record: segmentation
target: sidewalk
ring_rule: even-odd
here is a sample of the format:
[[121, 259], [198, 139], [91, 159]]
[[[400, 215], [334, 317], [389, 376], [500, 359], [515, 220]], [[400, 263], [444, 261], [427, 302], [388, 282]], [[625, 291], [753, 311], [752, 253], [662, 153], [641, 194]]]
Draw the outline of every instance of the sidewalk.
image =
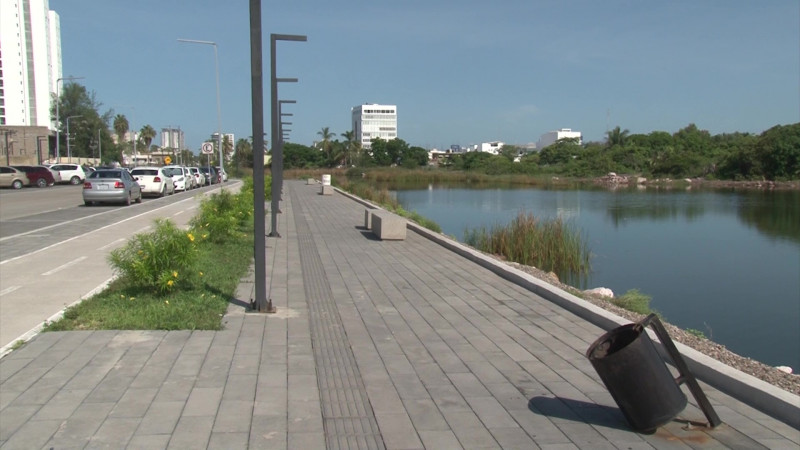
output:
[[378, 241], [364, 228], [364, 206], [336, 191], [331, 197], [318, 195], [319, 187], [287, 180], [278, 225], [281, 238], [267, 238], [268, 290], [278, 314], [268, 315], [245, 312], [253, 291], [253, 275], [244, 278], [224, 320], [224, 331], [107, 331], [44, 333], [0, 361], [0, 448], [225, 448], [285, 449], [636, 448], [800, 448], [800, 431], [702, 383], [703, 388], [724, 423], [712, 430], [690, 425], [705, 418], [684, 386], [690, 404], [677, 419], [650, 435], [633, 433], [583, 353], [604, 330], [558, 305], [409, 229], [405, 241]]

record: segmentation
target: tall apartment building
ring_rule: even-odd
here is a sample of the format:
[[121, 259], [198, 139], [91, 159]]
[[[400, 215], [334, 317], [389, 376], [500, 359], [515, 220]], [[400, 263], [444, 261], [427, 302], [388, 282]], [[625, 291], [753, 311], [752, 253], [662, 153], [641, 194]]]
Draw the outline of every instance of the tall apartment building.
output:
[[180, 150], [185, 148], [185, 139], [184, 132], [179, 128], [168, 128], [161, 128], [161, 145], [162, 149], [168, 148]]
[[50, 113], [51, 95], [56, 94], [58, 80], [61, 76], [61, 52], [59, 16], [53, 11], [49, 11], [49, 0], [1, 0], [0, 5], [0, 125], [44, 127], [54, 129], [55, 123]]
[[361, 143], [363, 149], [369, 149], [374, 138], [378, 137], [384, 140], [391, 140], [397, 138], [397, 110], [396, 105], [364, 104], [352, 108], [352, 119], [354, 136], [357, 141]]

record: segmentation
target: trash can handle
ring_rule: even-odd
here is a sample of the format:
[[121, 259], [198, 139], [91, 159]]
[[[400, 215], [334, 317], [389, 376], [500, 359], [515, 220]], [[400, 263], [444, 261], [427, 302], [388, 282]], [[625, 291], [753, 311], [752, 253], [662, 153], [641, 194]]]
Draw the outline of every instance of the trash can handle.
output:
[[708, 421], [707, 426], [713, 428], [721, 424], [722, 422], [692, 373], [687, 364], [674, 344], [663, 324], [655, 313], [651, 313], [644, 319], [636, 324], [634, 328], [644, 332], [645, 327], [650, 326], [654, 331], [675, 365], [680, 375], [675, 381], [679, 384], [686, 383], [688, 388], [706, 417]]

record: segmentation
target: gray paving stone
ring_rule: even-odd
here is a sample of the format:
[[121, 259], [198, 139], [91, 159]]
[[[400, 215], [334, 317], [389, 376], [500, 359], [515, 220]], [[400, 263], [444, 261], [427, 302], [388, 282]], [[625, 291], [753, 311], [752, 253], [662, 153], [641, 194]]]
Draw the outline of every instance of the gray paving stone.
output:
[[192, 390], [185, 407], [182, 416], [194, 417], [199, 416], [206, 416], [215, 417], [220, 406], [224, 388], [220, 387], [210, 388], [205, 388], [197, 387]]
[[146, 436], [153, 435], [171, 435], [175, 428], [184, 409], [185, 402], [153, 402], [148, 410], [145, 414], [136, 432], [137, 436], [142, 435]]
[[179, 420], [170, 440], [167, 448], [181, 449], [194, 448], [206, 448], [209, 441], [214, 421], [214, 416], [182, 416]]
[[53, 435], [63, 423], [61, 420], [41, 420], [33, 421], [25, 422], [13, 435], [7, 436], [3, 434], [0, 438], [0, 446], [4, 449], [23, 449], [25, 450], [37, 448], [53, 448], [46, 445]]
[[128, 450], [153, 450], [166, 449], [168, 445], [171, 435], [169, 434], [156, 434], [152, 435], [134, 435], [129, 442], [126, 448]]

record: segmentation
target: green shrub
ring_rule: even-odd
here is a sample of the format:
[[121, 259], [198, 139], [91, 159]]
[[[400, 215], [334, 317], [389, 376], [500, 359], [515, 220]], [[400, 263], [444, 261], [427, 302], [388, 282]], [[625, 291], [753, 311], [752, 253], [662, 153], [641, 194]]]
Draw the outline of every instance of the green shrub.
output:
[[163, 293], [179, 288], [190, 288], [196, 283], [198, 272], [196, 265], [197, 246], [195, 235], [180, 229], [172, 222], [166, 219], [156, 219], [154, 232], [136, 234], [123, 247], [113, 250], [108, 258], [112, 267], [119, 275], [122, 281], [130, 285]]
[[621, 296], [611, 299], [611, 302], [616, 305], [630, 311], [646, 315], [653, 312], [650, 308], [649, 304], [651, 300], [651, 297], [642, 293], [636, 289], [631, 289]]
[[190, 222], [193, 231], [199, 239], [219, 243], [225, 242], [241, 236], [241, 227], [244, 222], [252, 218], [252, 198], [245, 193], [236, 196], [227, 190], [222, 190], [204, 199], [201, 203], [198, 213]]

